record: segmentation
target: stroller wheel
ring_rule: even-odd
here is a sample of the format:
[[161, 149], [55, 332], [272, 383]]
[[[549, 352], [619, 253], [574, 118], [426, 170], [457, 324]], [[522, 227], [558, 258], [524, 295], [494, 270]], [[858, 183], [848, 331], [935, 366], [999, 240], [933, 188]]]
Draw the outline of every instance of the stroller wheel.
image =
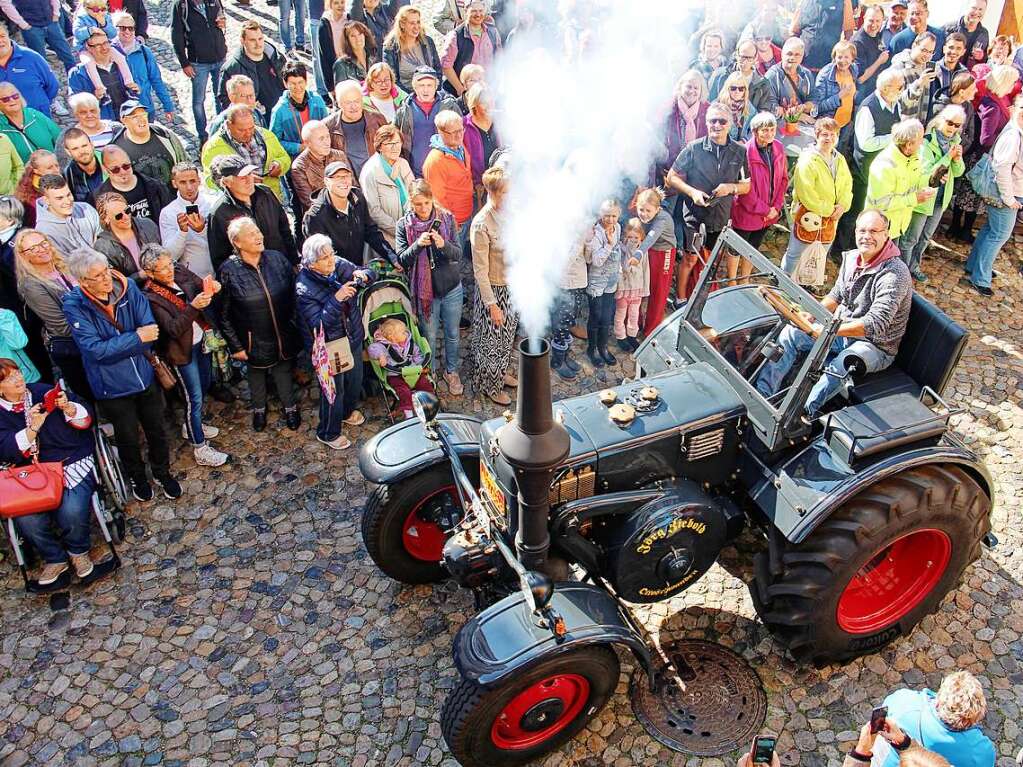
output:
[[124, 541], [126, 529], [126, 516], [119, 510], [114, 510], [111, 515], [111, 523], [109, 530], [111, 537], [113, 543], [119, 545]]

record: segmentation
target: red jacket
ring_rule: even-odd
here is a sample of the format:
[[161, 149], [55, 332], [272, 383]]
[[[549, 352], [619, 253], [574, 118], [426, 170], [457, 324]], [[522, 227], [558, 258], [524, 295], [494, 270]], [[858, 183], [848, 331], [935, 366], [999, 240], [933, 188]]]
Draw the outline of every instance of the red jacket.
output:
[[774, 179], [773, 190], [771, 183], [771, 173], [756, 146], [756, 139], [752, 137], [747, 141], [747, 158], [750, 170], [751, 187], [749, 193], [734, 198], [731, 215], [733, 228], [748, 231], [762, 230], [766, 225], [764, 218], [772, 207], [780, 214], [784, 209], [784, 199], [789, 180], [786, 156], [782, 144], [776, 139], [772, 146], [772, 155], [774, 170]]

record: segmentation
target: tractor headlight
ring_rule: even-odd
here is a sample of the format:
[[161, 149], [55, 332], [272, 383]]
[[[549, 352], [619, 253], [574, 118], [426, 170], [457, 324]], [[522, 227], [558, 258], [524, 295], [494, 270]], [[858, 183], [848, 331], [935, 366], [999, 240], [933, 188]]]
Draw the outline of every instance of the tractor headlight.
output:
[[439, 400], [437, 396], [429, 392], [419, 391], [412, 393], [413, 409], [417, 417], [425, 427], [434, 421], [439, 411]]

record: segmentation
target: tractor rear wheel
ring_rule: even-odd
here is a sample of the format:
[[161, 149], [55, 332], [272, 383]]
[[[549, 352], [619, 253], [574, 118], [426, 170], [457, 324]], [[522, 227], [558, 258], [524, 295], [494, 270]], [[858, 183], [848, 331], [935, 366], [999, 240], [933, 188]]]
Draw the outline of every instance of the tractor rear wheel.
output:
[[[447, 575], [441, 564], [442, 552], [449, 530], [464, 516], [452, 473], [447, 464], [433, 466], [392, 485], [378, 485], [367, 500], [362, 519], [362, 535], [368, 553], [379, 568], [391, 578], [407, 584], [422, 584], [442, 581]], [[476, 467], [466, 462], [465, 469], [475, 482]]]
[[620, 671], [618, 657], [610, 645], [595, 645], [574, 650], [539, 663], [521, 674], [515, 674], [503, 685], [489, 689], [464, 679], [449, 693], [441, 713], [442, 734], [451, 752], [463, 767], [511, 767], [533, 761], [574, 737], [607, 703], [617, 684]]
[[750, 588], [756, 610], [768, 628], [798, 660], [822, 665], [872, 653], [900, 636], [907, 636], [921, 619], [936, 610], [945, 596], [956, 588], [967, 566], [979, 557], [982, 538], [990, 531], [990, 499], [972, 477], [956, 466], [931, 465], [908, 470], [871, 486], [843, 505], [798, 545], [782, 541], [774, 550], [757, 554], [756, 574]]

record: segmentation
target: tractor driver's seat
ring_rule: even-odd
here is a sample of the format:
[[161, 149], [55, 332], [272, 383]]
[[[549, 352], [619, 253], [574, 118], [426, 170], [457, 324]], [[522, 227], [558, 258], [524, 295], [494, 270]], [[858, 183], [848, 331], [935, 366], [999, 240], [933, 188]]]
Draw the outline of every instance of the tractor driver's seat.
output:
[[968, 332], [932, 303], [914, 291], [907, 327], [894, 363], [887, 369], [865, 376], [852, 387], [850, 394], [853, 403], [862, 403], [892, 394], [907, 393], [918, 396], [923, 386], [928, 386], [939, 394], [943, 393], [966, 346]]

